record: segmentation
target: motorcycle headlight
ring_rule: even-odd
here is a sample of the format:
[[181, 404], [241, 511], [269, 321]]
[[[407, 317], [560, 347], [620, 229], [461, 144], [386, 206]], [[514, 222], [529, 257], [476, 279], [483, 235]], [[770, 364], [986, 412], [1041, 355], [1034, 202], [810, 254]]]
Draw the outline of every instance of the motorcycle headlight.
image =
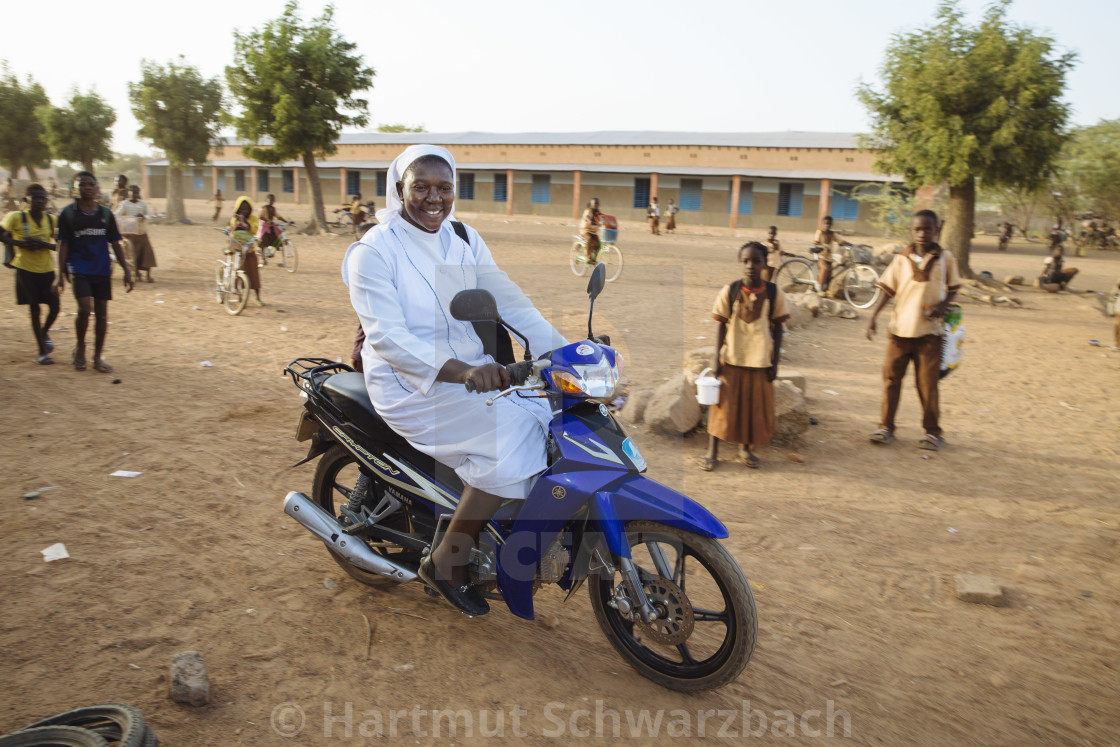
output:
[[579, 364], [571, 366], [575, 374], [563, 371], [554, 371], [552, 375], [553, 380], [563, 393], [571, 395], [582, 395], [595, 399], [605, 399], [611, 397], [616, 389], [620, 374], [619, 369], [611, 364], [605, 356], [593, 364]]

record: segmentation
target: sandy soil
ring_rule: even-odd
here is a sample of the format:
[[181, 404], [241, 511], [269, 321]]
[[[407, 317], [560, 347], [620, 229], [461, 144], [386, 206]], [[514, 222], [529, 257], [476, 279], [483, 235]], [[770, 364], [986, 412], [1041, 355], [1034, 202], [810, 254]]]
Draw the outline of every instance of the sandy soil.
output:
[[[0, 341], [4, 402], [0, 418], [0, 570], [4, 589], [0, 620], [0, 733], [75, 706], [116, 700], [138, 706], [167, 745], [369, 744], [393, 736], [418, 744], [486, 743], [496, 731], [515, 742], [617, 742], [616, 735], [651, 742], [686, 736], [786, 735], [799, 742], [830, 733], [870, 744], [1114, 744], [1120, 741], [1120, 628], [1117, 502], [1120, 354], [1108, 352], [1112, 324], [1086, 296], [1021, 291], [1022, 311], [967, 304], [968, 342], [964, 366], [942, 385], [947, 450], [924, 458], [916, 394], [906, 385], [897, 443], [882, 449], [866, 442], [877, 421], [883, 340], [864, 340], [862, 322], [824, 318], [787, 336], [784, 366], [804, 372], [816, 425], [798, 443], [764, 449], [759, 472], [728, 461], [708, 475], [693, 466], [707, 439], [702, 433], [676, 440], [634, 428], [653, 475], [703, 502], [729, 526], [727, 545], [752, 581], [761, 620], [755, 658], [738, 681], [720, 691], [684, 696], [651, 684], [621, 661], [596, 627], [586, 593], [566, 602], [554, 586], [537, 595], [538, 621], [524, 622], [501, 609], [472, 622], [411, 586], [370, 589], [344, 575], [317, 541], [280, 511], [287, 490], [310, 491], [313, 465], [290, 468], [306, 451], [292, 438], [301, 401], [280, 369], [295, 356], [346, 356], [355, 324], [337, 271], [347, 239], [298, 237], [300, 270], [262, 269], [265, 305], [232, 318], [214, 300], [210, 284], [219, 241], [201, 202], [190, 208], [199, 225], [155, 227], [156, 282], [114, 294], [107, 357], [117, 373], [76, 372], [67, 364], [73, 317], [63, 317], [54, 334], [59, 366], [35, 366], [26, 312], [5, 295]], [[678, 371], [683, 353], [712, 341], [708, 310], [717, 287], [736, 276], [735, 247], [754, 231], [689, 231], [653, 238], [632, 224], [620, 235], [628, 266], [597, 303], [598, 330], [614, 333], [635, 385], [658, 383]], [[584, 285], [566, 266], [572, 223], [462, 216], [480, 229], [501, 264], [573, 338], [586, 329]], [[202, 651], [212, 682], [213, 703], [200, 709], [173, 703], [167, 695], [171, 656], [188, 648]], [[974, 252], [974, 269], [1033, 276], [1044, 254], [1040, 244], [1015, 243], [1006, 254], [981, 237]], [[1002, 609], [962, 603], [953, 591], [959, 572], [995, 576], [1010, 600]], [[1095, 254], [1069, 260], [1083, 269], [1077, 288], [1106, 290], [1120, 274], [1120, 255]], [[39, 550], [63, 541], [72, 558], [45, 564]], [[788, 235], [788, 247], [805, 248], [808, 236]], [[132, 479], [108, 476], [119, 468], [143, 473]]]

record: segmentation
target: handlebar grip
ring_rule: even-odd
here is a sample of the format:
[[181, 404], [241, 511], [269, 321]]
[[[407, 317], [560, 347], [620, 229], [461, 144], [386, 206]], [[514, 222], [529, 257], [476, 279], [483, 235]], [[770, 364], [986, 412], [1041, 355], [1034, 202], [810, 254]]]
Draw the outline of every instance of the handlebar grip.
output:
[[474, 382], [470, 380], [467, 380], [464, 385], [468, 392], [475, 392], [476, 388]]

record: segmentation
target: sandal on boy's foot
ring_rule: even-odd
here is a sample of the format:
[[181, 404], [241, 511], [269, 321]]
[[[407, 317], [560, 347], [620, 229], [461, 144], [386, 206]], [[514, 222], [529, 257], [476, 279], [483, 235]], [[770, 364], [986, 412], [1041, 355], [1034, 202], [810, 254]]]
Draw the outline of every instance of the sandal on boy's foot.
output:
[[457, 586], [451, 582], [443, 581], [436, 577], [434, 563], [429, 554], [421, 563], [417, 571], [418, 575], [424, 583], [441, 597], [467, 615], [473, 617], [485, 615], [490, 611], [489, 605], [485, 599], [467, 583]]
[[742, 463], [749, 468], [754, 469], [760, 468], [761, 462], [759, 458], [753, 453], [748, 453], [741, 456]]
[[36, 362], [41, 365], [50, 365], [54, 363], [54, 360], [48, 354], [44, 354], [36, 357]]
[[919, 442], [919, 447], [926, 450], [938, 451], [946, 445], [944, 438], [931, 434], [926, 434]]
[[94, 369], [99, 372], [108, 374], [113, 372], [113, 368], [102, 359], [97, 359], [99, 360], [94, 361], [93, 366]]
[[80, 371], [86, 370], [87, 366], [86, 360], [84, 354], [80, 355], [77, 348], [72, 350], [72, 364], [74, 369]]
[[718, 464], [717, 459], [709, 456], [703, 456], [698, 461], [699, 468], [703, 471], [710, 472], [714, 470]]
[[870, 437], [870, 442], [878, 444], [887, 444], [895, 440], [895, 437], [891, 431], [881, 428], [874, 432]]

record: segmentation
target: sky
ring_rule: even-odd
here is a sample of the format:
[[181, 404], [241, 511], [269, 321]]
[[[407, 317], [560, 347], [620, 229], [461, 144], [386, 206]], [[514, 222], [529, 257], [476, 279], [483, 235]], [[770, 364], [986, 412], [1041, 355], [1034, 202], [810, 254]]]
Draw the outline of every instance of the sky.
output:
[[[377, 72], [369, 93], [370, 132], [382, 124], [422, 125], [428, 132], [569, 132], [635, 130], [703, 132], [868, 131], [869, 117], [854, 95], [860, 82], [877, 87], [884, 53], [893, 36], [931, 24], [938, 3], [919, 0], [790, 0], [598, 1], [476, 0], [472, 2], [336, 0], [335, 26]], [[22, 80], [29, 74], [44, 86], [53, 104], [63, 105], [73, 90], [96, 90], [118, 112], [112, 148], [119, 153], [151, 154], [151, 143], [140, 139], [128, 102], [128, 83], [139, 80], [141, 59], [164, 64], [181, 55], [207, 77], [221, 78], [233, 59], [233, 30], [247, 32], [283, 12], [284, 3], [273, 0], [245, 3], [211, 0], [93, 4], [63, 0], [44, 5], [24, 1], [5, 11], [0, 56]], [[1014, 0], [1008, 18], [1054, 38], [1062, 49], [1078, 53], [1078, 64], [1066, 79], [1074, 126], [1120, 117], [1115, 75], [1120, 72], [1120, 3], [1091, 0]], [[979, 20], [987, 1], [960, 0], [970, 24]], [[301, 0], [302, 18], [316, 17], [326, 4], [323, 0]]]

